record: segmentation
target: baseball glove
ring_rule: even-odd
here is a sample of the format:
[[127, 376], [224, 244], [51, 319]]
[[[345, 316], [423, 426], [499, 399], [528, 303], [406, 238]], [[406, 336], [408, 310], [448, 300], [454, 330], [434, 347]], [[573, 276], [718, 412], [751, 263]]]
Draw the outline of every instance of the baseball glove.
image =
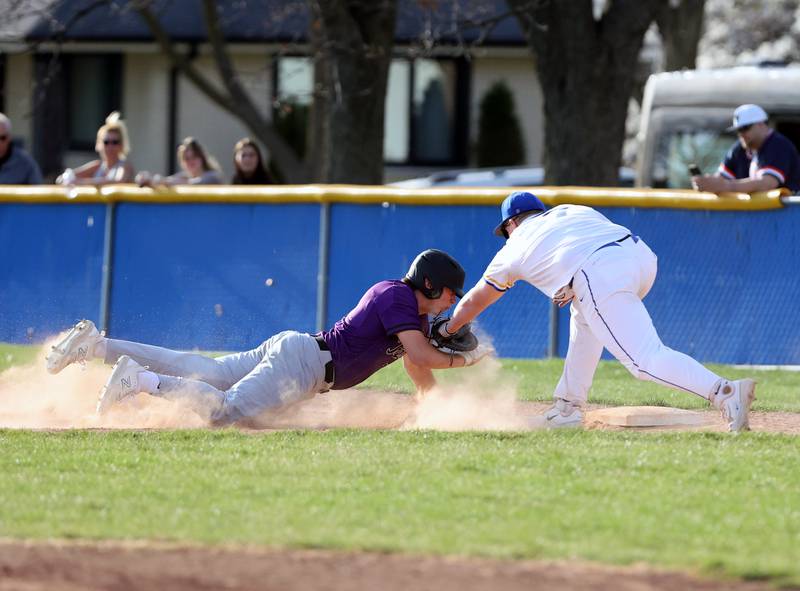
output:
[[456, 333], [451, 334], [446, 330], [445, 325], [449, 320], [449, 318], [439, 318], [435, 320], [431, 330], [430, 342], [435, 348], [449, 352], [462, 352], [471, 351], [477, 348], [479, 343], [478, 339], [472, 332], [469, 324], [462, 326]]

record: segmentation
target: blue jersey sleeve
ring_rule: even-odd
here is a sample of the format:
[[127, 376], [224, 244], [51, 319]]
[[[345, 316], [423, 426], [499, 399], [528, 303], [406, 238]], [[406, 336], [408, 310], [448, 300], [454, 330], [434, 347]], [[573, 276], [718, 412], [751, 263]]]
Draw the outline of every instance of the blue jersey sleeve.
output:
[[756, 173], [757, 178], [761, 178], [765, 175], [769, 175], [773, 176], [778, 180], [780, 185], [786, 185], [788, 173], [791, 170], [793, 153], [790, 146], [780, 140], [783, 138], [775, 136], [773, 131], [773, 135], [769, 137], [758, 153], [758, 159]]
[[719, 175], [728, 179], [733, 180], [740, 177], [737, 176], [742, 156], [743, 156], [741, 146], [737, 143], [732, 146], [727, 152], [723, 161], [718, 168]]

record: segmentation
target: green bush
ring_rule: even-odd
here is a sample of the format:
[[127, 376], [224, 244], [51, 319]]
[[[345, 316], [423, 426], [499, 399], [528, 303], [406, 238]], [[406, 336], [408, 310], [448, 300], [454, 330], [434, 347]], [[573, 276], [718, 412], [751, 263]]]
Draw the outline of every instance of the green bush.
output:
[[505, 82], [499, 81], [491, 86], [481, 101], [480, 108], [479, 131], [476, 154], [478, 167], [514, 166], [525, 162], [525, 148], [519, 123], [515, 110], [513, 95]]

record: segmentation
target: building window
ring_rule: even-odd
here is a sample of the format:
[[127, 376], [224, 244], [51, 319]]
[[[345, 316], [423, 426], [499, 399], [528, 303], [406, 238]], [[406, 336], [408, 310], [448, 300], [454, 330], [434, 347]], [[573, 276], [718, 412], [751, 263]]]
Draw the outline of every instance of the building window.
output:
[[[278, 132], [300, 158], [304, 158], [306, 151], [310, 108], [313, 101], [313, 65], [310, 58], [285, 56], [278, 59], [274, 72], [275, 79], [274, 88], [276, 89], [272, 115], [273, 124]], [[280, 171], [272, 170], [273, 174], [280, 178]]]
[[452, 61], [439, 61], [422, 59], [414, 61], [413, 70], [413, 125], [413, 156], [416, 161], [427, 163], [448, 163], [454, 160], [453, 148], [455, 116], [455, 68]]
[[386, 103], [384, 148], [385, 160], [393, 164], [430, 165], [466, 165], [467, 157], [466, 143], [468, 116], [468, 67], [462, 59], [421, 59], [412, 60], [394, 59], [390, 69]]
[[68, 150], [94, 151], [97, 131], [111, 111], [121, 110], [122, 60], [119, 54], [96, 55], [73, 54], [64, 56], [67, 97], [67, 124]]
[[305, 105], [310, 105], [313, 101], [313, 65], [311, 59], [306, 57], [281, 57], [277, 63], [277, 98], [280, 103], [291, 103]]
[[[418, 59], [412, 60], [397, 58], [392, 61], [389, 69], [384, 120], [384, 161], [393, 164], [424, 165], [464, 165], [467, 161], [469, 68], [463, 59]], [[309, 57], [278, 57], [277, 61], [275, 86], [277, 114], [300, 106], [308, 108], [312, 102], [313, 80], [313, 64]]]
[[6, 108], [6, 99], [5, 95], [6, 87], [6, 70], [7, 58], [5, 53], [0, 53], [0, 112], [5, 112]]

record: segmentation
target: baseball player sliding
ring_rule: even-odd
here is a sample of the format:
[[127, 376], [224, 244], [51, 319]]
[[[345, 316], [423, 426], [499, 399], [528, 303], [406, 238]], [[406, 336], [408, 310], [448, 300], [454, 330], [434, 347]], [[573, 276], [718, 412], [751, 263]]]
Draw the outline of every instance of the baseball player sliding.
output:
[[431, 369], [473, 365], [492, 349], [478, 344], [470, 332], [467, 341], [468, 352], [448, 347], [449, 339], [439, 339], [436, 348], [429, 342], [428, 315], [437, 315], [449, 308], [463, 293], [465, 274], [460, 264], [443, 251], [430, 249], [419, 254], [402, 280], [381, 281], [366, 291], [356, 307], [329, 330], [315, 335], [288, 330], [275, 335], [253, 350], [214, 358], [195, 353], [180, 352], [145, 344], [105, 338], [90, 320], [82, 320], [51, 350], [46, 359], [48, 372], [57, 373], [70, 364], [96, 358], [115, 365], [97, 404], [97, 413], [104, 413], [114, 404], [138, 393], [145, 393], [175, 401], [184, 400], [199, 415], [216, 424], [227, 424], [265, 411], [313, 397], [316, 393], [349, 388], [360, 383], [381, 368], [402, 357], [406, 370], [420, 392], [425, 392], [436, 383]]
[[501, 221], [494, 234], [506, 237], [506, 243], [489, 264], [483, 277], [459, 302], [450, 321], [436, 325], [436, 330], [445, 336], [455, 332], [495, 302], [519, 280], [527, 281], [561, 306], [571, 303], [570, 340], [563, 371], [554, 393], [554, 406], [544, 414], [548, 424], [554, 427], [581, 425], [582, 411], [604, 346], [637, 378], [655, 382], [702, 397], [721, 411], [731, 431], [749, 430], [748, 414], [754, 397], [755, 382], [749, 379], [730, 381], [718, 376], [690, 357], [667, 347], [662, 343], [642, 302], [654, 283], [657, 270], [657, 257], [644, 242], [625, 227], [614, 224], [592, 208], [576, 205], [561, 205], [548, 210], [539, 199], [529, 192], [514, 192], [501, 205]]

